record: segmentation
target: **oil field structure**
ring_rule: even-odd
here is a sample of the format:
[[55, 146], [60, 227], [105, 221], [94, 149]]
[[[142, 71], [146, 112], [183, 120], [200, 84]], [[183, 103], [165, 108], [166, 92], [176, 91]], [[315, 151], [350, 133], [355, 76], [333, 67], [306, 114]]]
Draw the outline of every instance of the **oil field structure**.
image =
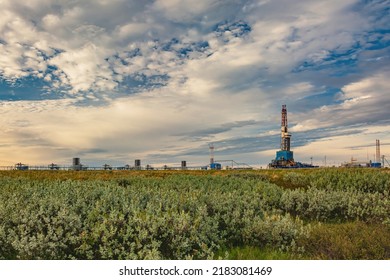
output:
[[[228, 170], [232, 169], [236, 170], [241, 169], [250, 170], [255, 168], [245, 163], [240, 163], [233, 160], [218, 160], [218, 162], [214, 161], [213, 155], [210, 159], [210, 164], [206, 165], [192, 166], [188, 166], [185, 160], [181, 161], [180, 165], [165, 165], [157, 167], [148, 164], [144, 166], [141, 165], [141, 160], [136, 158], [133, 165], [127, 164], [123, 166], [113, 166], [106, 164], [99, 166], [92, 167], [81, 163], [81, 159], [77, 157], [72, 159], [72, 165], [60, 165], [52, 163], [48, 165], [33, 166], [26, 164], [18, 163], [13, 166], [0, 166], [0, 170], [66, 170], [71, 171], [102, 170], [219, 170], [223, 169]], [[224, 162], [230, 164], [223, 167], [222, 169], [222, 164], [219, 162]]]
[[380, 150], [380, 140], [376, 138], [376, 145], [375, 143], [376, 151], [375, 156], [373, 161], [367, 159], [367, 161], [359, 161], [355, 158], [351, 157], [351, 158], [350, 162], [345, 162], [340, 166], [350, 168], [355, 167], [365, 167], [378, 168], [385, 167], [385, 161], [390, 168], [390, 162], [386, 159], [385, 155], [381, 155]]
[[290, 143], [291, 139], [291, 135], [288, 131], [287, 109], [286, 105], [282, 105], [281, 116], [281, 135], [280, 150], [276, 152], [276, 158], [269, 163], [269, 168], [316, 168], [320, 166], [315, 166], [311, 164], [308, 164], [295, 161], [293, 155], [293, 151], [290, 150], [291, 146]]

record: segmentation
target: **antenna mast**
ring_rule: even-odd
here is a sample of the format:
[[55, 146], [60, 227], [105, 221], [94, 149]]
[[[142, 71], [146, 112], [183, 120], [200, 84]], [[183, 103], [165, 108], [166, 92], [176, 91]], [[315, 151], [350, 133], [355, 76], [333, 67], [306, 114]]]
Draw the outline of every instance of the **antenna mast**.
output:
[[213, 164], [214, 162], [214, 144], [212, 143], [209, 144], [210, 160], [210, 164]]
[[379, 163], [381, 162], [380, 151], [380, 140], [377, 139], [376, 142], [376, 162]]
[[287, 110], [286, 105], [282, 105], [281, 118], [281, 150], [284, 151], [290, 151], [290, 144], [291, 134], [288, 133], [288, 127], [287, 114]]

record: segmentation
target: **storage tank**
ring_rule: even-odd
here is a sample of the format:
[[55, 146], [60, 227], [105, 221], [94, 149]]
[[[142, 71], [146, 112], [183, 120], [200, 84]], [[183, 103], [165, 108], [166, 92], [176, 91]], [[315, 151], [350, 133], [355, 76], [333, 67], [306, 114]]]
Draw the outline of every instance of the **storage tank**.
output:
[[73, 166], [81, 165], [80, 164], [80, 158], [73, 158]]
[[135, 162], [135, 169], [141, 169], [141, 160], [140, 159], [136, 159]]
[[80, 161], [80, 158], [73, 158], [73, 167], [72, 165], [73, 170], [81, 170], [82, 168]]

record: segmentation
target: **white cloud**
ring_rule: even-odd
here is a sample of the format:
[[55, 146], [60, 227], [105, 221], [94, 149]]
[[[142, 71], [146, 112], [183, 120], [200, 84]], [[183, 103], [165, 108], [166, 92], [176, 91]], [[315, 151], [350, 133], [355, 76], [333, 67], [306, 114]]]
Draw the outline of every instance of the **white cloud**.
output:
[[162, 12], [165, 17], [173, 21], [182, 22], [191, 22], [203, 17], [207, 16], [207, 12], [208, 12], [218, 6], [224, 4], [217, 0], [194, 1], [188, 0], [157, 0], [154, 4], [154, 8], [158, 12]]
[[[298, 109], [291, 112], [292, 126], [291, 131], [303, 133], [311, 130], [332, 128], [339, 129], [364, 124], [366, 129], [377, 122], [388, 123], [389, 90], [387, 61], [389, 57], [387, 49], [369, 50], [382, 35], [368, 33], [376, 23], [359, 6], [358, 1], [251, 1], [191, 1], [179, 0], [145, 1], [106, 0], [66, 1], [36, 0], [26, 2], [2, 0], [0, 4], [2, 11], [0, 25], [0, 74], [2, 79], [15, 84], [28, 77], [42, 79], [50, 93], [71, 93], [73, 100], [1, 103], [8, 117], [0, 121], [5, 128], [1, 144], [17, 147], [12, 153], [2, 147], [0, 151], [14, 159], [20, 150], [26, 155], [31, 153], [31, 161], [36, 162], [46, 145], [53, 148], [45, 160], [52, 157], [67, 158], [69, 153], [96, 148], [108, 152], [102, 154], [107, 157], [112, 153], [122, 154], [119, 158], [146, 155], [181, 155], [187, 150], [197, 151], [208, 141], [212, 140], [230, 143], [220, 151], [233, 149], [242, 137], [252, 138], [242, 141], [257, 141], [256, 137], [275, 137], [266, 133], [278, 126], [280, 105], [289, 102], [292, 108], [305, 108], [301, 113]], [[346, 56], [356, 63], [352, 71], [339, 76], [335, 75], [339, 67], [337, 55]], [[224, 129], [227, 124], [249, 120], [262, 121], [261, 127], [249, 126]], [[208, 130], [208, 135], [186, 139], [176, 132], [192, 134]], [[335, 87], [341, 91], [337, 99], [326, 91]], [[33, 143], [31, 152], [22, 142]], [[101, 106], [96, 108], [89, 104], [93, 100]], [[370, 3], [369, 10], [376, 11]]]
[[332, 127], [340, 127], [359, 124], [375, 123], [379, 121], [389, 122], [388, 113], [388, 109], [390, 105], [390, 96], [387, 94], [390, 88], [390, 84], [387, 78], [389, 73], [385, 72], [374, 76], [365, 78], [359, 81], [347, 85], [342, 88], [343, 93], [338, 99], [342, 102], [338, 104], [329, 105], [316, 108], [310, 112], [304, 113], [310, 115], [309, 120], [303, 116], [305, 115], [297, 116], [298, 119], [305, 119], [300, 121], [290, 130], [295, 131], [306, 131], [314, 129]]
[[56, 66], [59, 69], [66, 75], [67, 80], [72, 88], [70, 92], [74, 94], [81, 91], [102, 90], [113, 90], [117, 84], [112, 78], [112, 74], [108, 64], [100, 58], [105, 56], [105, 51], [92, 44], [87, 44], [80, 49], [69, 52], [64, 52], [57, 56], [49, 60], [49, 64]]
[[61, 18], [58, 16], [60, 15], [48, 14], [43, 17], [42, 22], [45, 29], [51, 31], [49, 30], [53, 31], [59, 28], [61, 23]]
[[307, 82], [299, 82], [301, 83], [296, 83], [291, 85], [286, 89], [284, 90], [285, 94], [299, 97], [303, 97], [308, 94], [313, 94], [313, 91], [315, 91], [315, 88], [311, 83]]
[[138, 36], [147, 34], [148, 30], [150, 30], [150, 26], [148, 24], [144, 23], [128, 23], [124, 25], [123, 25], [118, 28], [118, 34], [119, 38], [123, 39], [126, 38], [138, 37]]
[[[341, 4], [334, 5], [308, 1], [299, 4], [287, 2], [283, 4], [283, 10], [278, 2], [263, 2], [256, 4], [249, 1], [219, 1], [213, 0], [196, 2], [181, 0], [146, 2], [142, 4], [136, 1], [125, 2], [121, 0], [114, 1], [109, 5], [104, 1], [93, 1], [73, 2], [61, 1], [57, 3], [47, 0], [42, 0], [26, 3], [4, 2], [6, 17], [13, 19], [2, 32], [4, 40], [8, 43], [8, 51], [11, 57], [20, 56], [14, 49], [16, 44], [28, 44], [39, 48], [50, 56], [54, 55], [53, 48], [65, 51], [47, 62], [52, 63], [67, 75], [67, 79], [60, 78], [57, 82], [65, 81], [63, 86], [71, 88], [72, 93], [85, 92], [90, 85], [95, 90], [105, 91], [113, 89], [118, 80], [123, 81], [123, 74], [132, 75], [139, 71], [148, 76], [164, 74], [177, 70], [178, 61], [183, 62], [183, 58], [173, 58], [169, 52], [158, 51], [148, 43], [160, 39], [160, 43], [176, 37], [184, 43], [190, 44], [196, 40], [207, 40], [214, 54], [212, 59], [203, 58], [205, 62], [216, 63], [210, 72], [215, 72], [217, 66], [229, 68], [226, 79], [230, 80], [247, 67], [253, 67], [249, 72], [253, 72], [261, 68], [274, 75], [286, 73], [300, 61], [307, 59], [315, 63], [324, 59], [329, 53], [329, 49], [352, 46], [353, 39], [350, 33], [365, 27], [364, 22], [357, 13], [345, 12], [355, 1], [346, 1]], [[238, 16], [251, 23], [252, 30], [246, 38], [235, 38], [230, 30], [224, 31], [224, 38], [228, 43], [218, 40], [212, 32], [212, 26]], [[119, 72], [119, 76], [115, 75], [108, 67], [106, 62], [111, 56], [125, 52], [135, 44], [142, 49], [142, 56], [129, 59], [129, 67], [115, 63], [113, 67]], [[9, 78], [19, 72], [16, 78], [24, 76], [21, 64], [17, 61], [12, 61], [12, 67], [2, 74]], [[85, 46], [95, 45], [98, 51], [88, 57], [82, 54], [91, 49]], [[189, 59], [202, 58], [200, 53], [190, 52]], [[224, 78], [223, 75], [214, 75], [216, 79]]]

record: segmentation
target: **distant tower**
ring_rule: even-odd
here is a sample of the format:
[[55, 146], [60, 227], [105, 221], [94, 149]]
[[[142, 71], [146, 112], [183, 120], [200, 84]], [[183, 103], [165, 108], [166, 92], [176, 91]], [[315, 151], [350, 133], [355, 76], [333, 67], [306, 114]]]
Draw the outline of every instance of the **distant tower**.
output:
[[282, 105], [281, 118], [281, 150], [284, 151], [290, 151], [290, 144], [291, 134], [288, 133], [287, 111], [286, 105]]
[[377, 139], [376, 142], [376, 158], [375, 162], [379, 163], [381, 162], [380, 151], [380, 140]]
[[[293, 153], [290, 149], [291, 134], [288, 133], [287, 109], [286, 105], [282, 105], [281, 118], [281, 129], [280, 146], [280, 150], [276, 152], [276, 157], [268, 166], [271, 168], [304, 168], [319, 167], [317, 166], [313, 166], [312, 163], [313, 158], [311, 156], [311, 164], [307, 164], [294, 161]], [[326, 164], [326, 155], [325, 157], [325, 166]]]
[[282, 105], [281, 118], [281, 131], [280, 150], [276, 152], [276, 163], [274, 163], [278, 166], [290, 166], [295, 164], [294, 162], [293, 153], [294, 152], [290, 151], [290, 146], [291, 134], [288, 133], [288, 132], [287, 110], [286, 105]]
[[212, 143], [210, 144], [209, 144], [210, 160], [210, 164], [213, 164], [214, 162], [214, 144]]
[[136, 159], [135, 162], [135, 169], [140, 170], [141, 168], [141, 160], [140, 159]]

